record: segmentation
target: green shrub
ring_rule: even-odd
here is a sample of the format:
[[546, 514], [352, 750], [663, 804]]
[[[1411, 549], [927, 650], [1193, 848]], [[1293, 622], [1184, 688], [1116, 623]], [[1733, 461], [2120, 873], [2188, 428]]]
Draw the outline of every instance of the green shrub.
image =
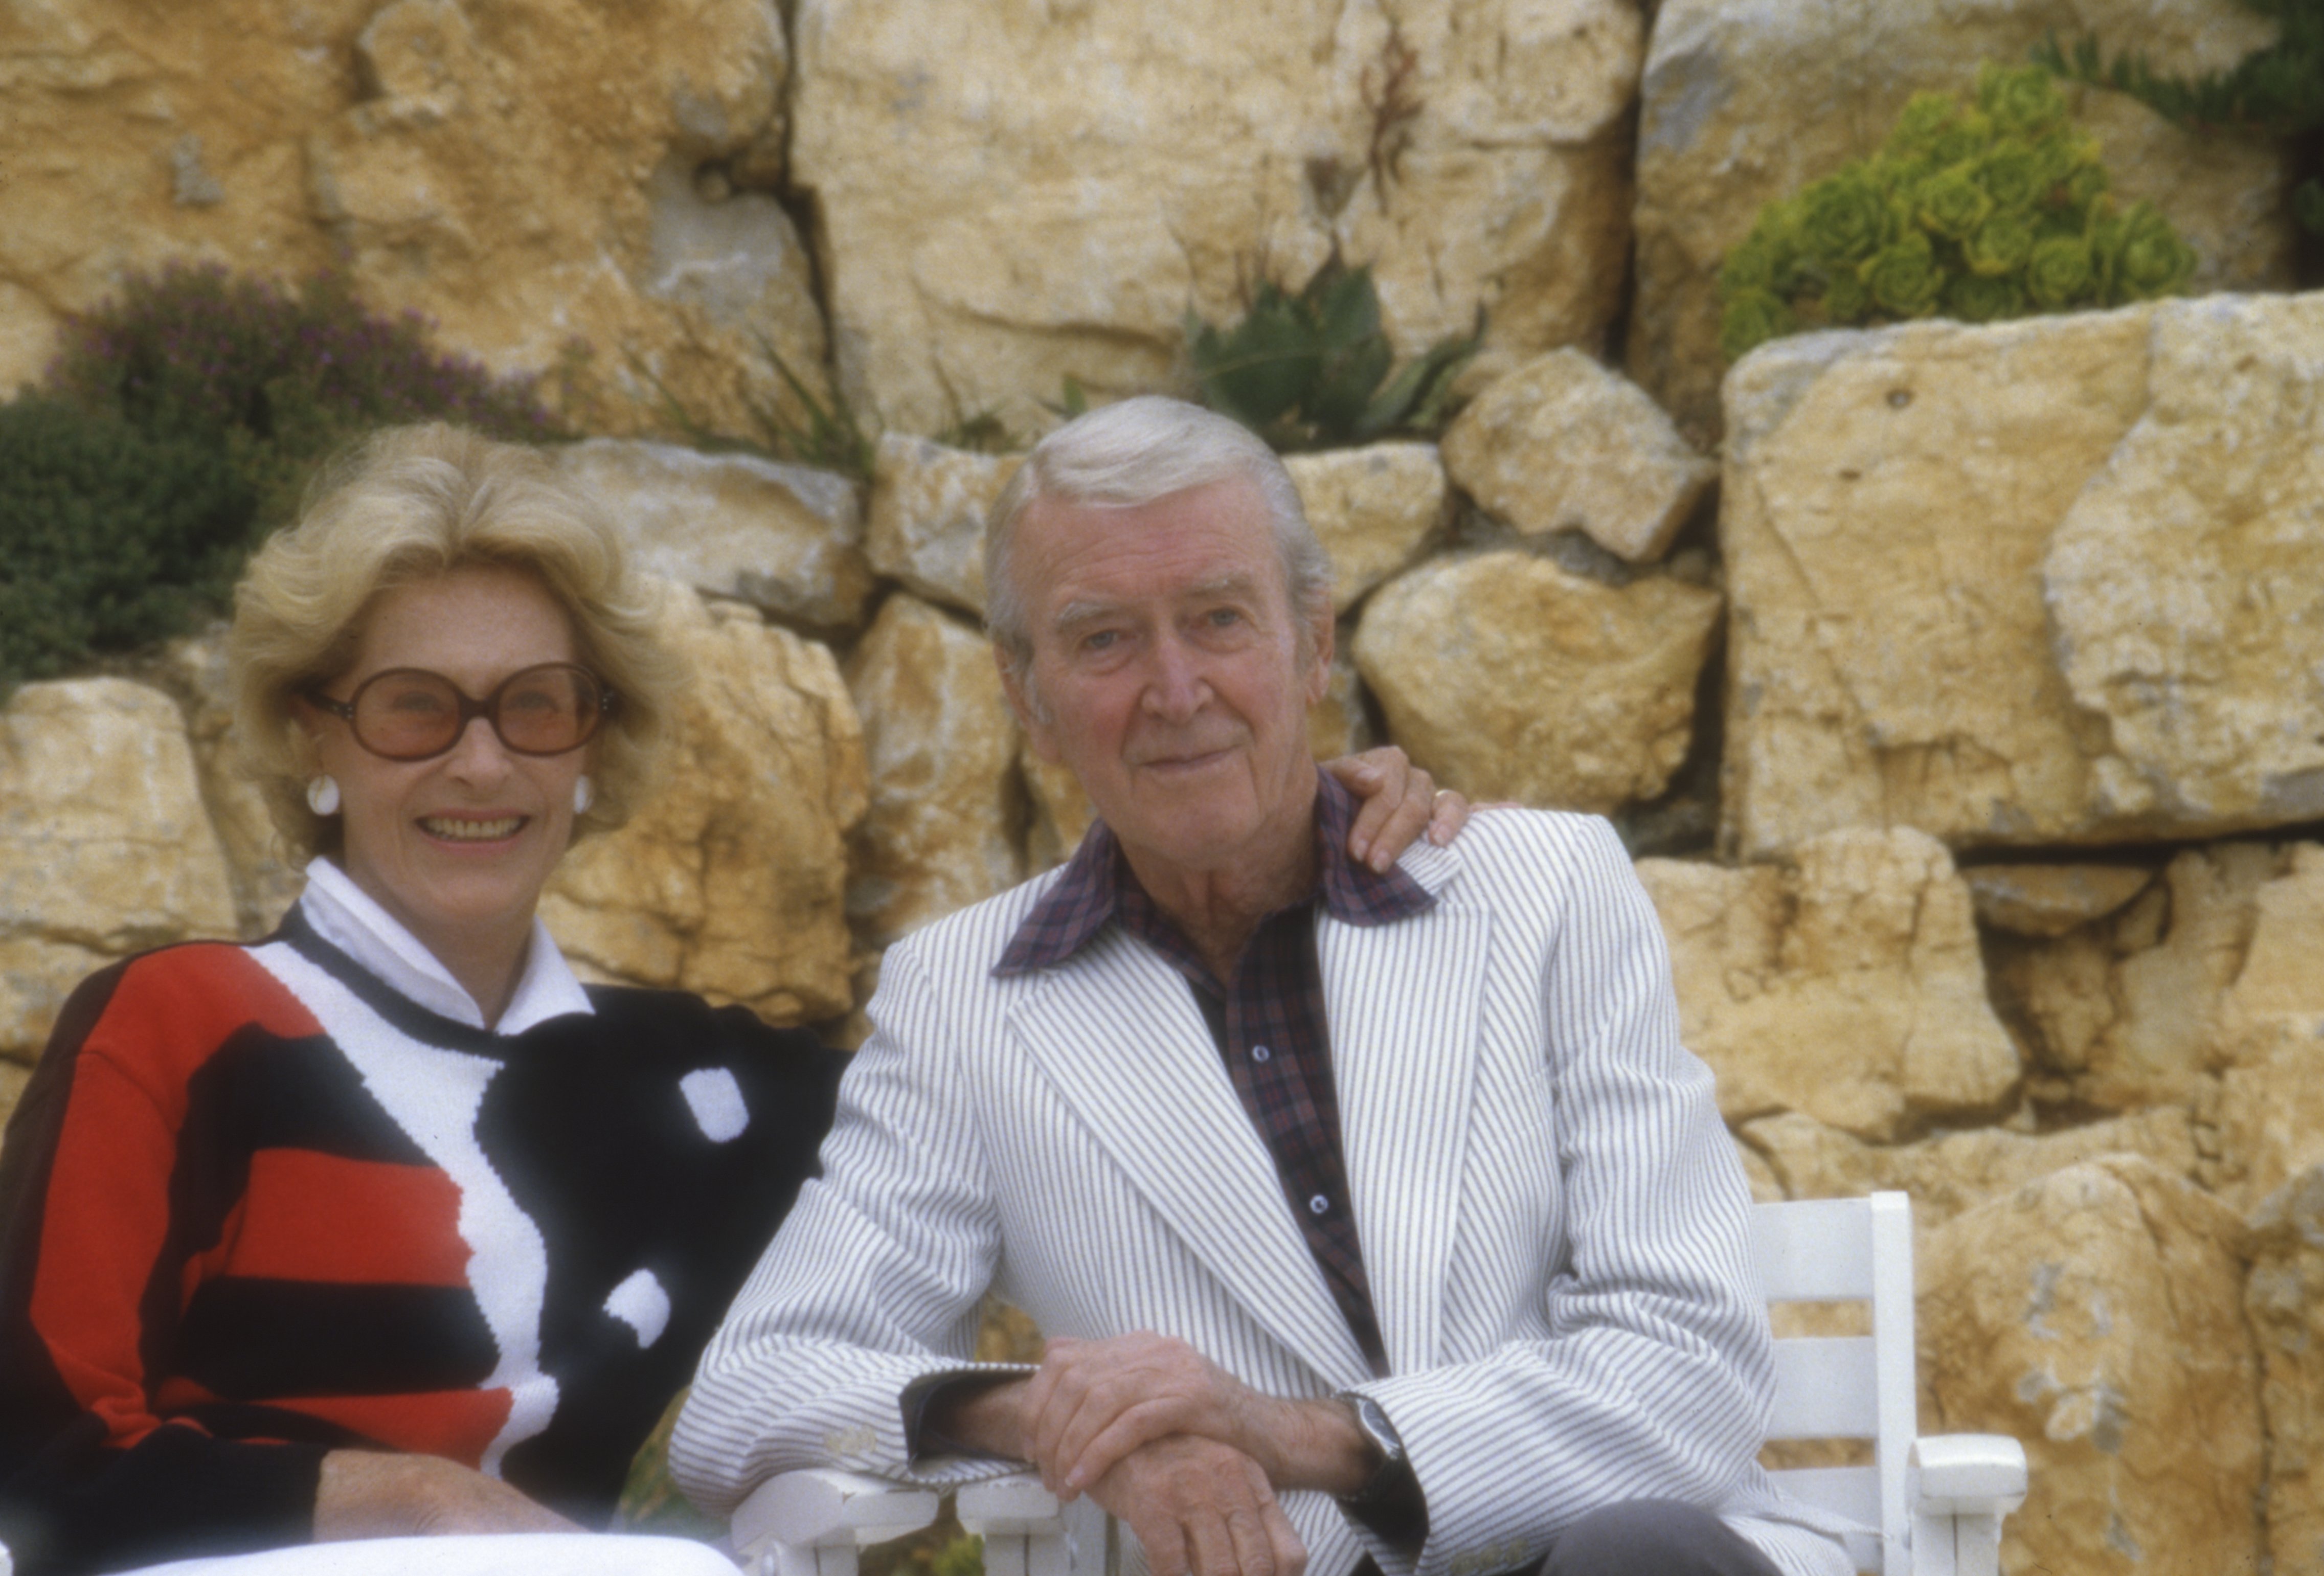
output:
[[1206, 404], [1257, 430], [1279, 450], [1299, 450], [1360, 444], [1397, 431], [1429, 433], [1442, 424], [1454, 376], [1476, 348], [1481, 331], [1440, 342], [1391, 378], [1394, 351], [1381, 326], [1378, 296], [1368, 267], [1344, 268], [1334, 257], [1294, 297], [1271, 283], [1261, 284], [1245, 318], [1223, 333], [1189, 311], [1185, 327], [1195, 374]]
[[192, 438], [151, 436], [118, 418], [33, 395], [0, 408], [0, 695], [23, 680], [64, 672], [91, 651], [121, 651], [182, 631], [200, 613], [221, 603], [240, 565], [255, 510], [254, 492], [220, 451]]
[[1973, 322], [2153, 299], [2180, 290], [2195, 268], [2195, 253], [2150, 204], [2116, 205], [2097, 143], [2071, 126], [2064, 97], [2044, 67], [1980, 67], [1972, 103], [1931, 93], [1913, 97], [1880, 150], [1764, 208], [1750, 234], [1720, 267], [1721, 349], [1730, 362], [1766, 340], [1814, 327], [1861, 325], [1945, 314]]

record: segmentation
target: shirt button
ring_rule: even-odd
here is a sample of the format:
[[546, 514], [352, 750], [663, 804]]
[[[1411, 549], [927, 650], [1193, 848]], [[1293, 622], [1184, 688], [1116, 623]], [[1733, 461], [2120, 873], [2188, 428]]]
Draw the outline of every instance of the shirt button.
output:
[[1326, 1196], [1319, 1194], [1312, 1197], [1308, 1203], [1311, 1212], [1319, 1216], [1327, 1212], [1330, 1207], [1330, 1202]]
[[1267, 1063], [1271, 1057], [1271, 1052], [1268, 1046], [1260, 1045], [1253, 1047], [1250, 1054], [1253, 1060], [1259, 1063]]

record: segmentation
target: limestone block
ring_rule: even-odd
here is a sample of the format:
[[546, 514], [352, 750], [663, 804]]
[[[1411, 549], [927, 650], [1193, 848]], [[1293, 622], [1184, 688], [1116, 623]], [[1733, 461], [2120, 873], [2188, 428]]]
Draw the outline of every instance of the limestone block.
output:
[[0, 849], [5, 849], [5, 876], [0, 880], [0, 935], [38, 935], [117, 954], [193, 935], [232, 935], [235, 911], [222, 857], [204, 808], [182, 714], [170, 696], [156, 689], [118, 677], [23, 685], [0, 712]]
[[849, 631], [860, 625], [874, 581], [862, 548], [862, 506], [853, 483], [835, 473], [734, 453], [713, 454], [664, 443], [599, 438], [556, 451], [563, 478], [597, 501], [622, 532], [637, 567], [709, 594], [740, 599], [780, 617], [818, 629]]
[[1696, 682], [1720, 620], [1720, 595], [1662, 575], [1612, 587], [1523, 551], [1500, 550], [1429, 561], [1376, 593], [1365, 607], [1353, 645], [1358, 668], [1383, 707], [1389, 736], [1446, 785], [1480, 800], [1603, 812], [1658, 796], [1684, 758], [1692, 740]]
[[418, 310], [438, 321], [440, 340], [503, 371], [561, 372], [576, 418], [599, 432], [661, 426], [666, 389], [707, 426], [737, 434], [756, 431], [748, 406], [788, 401], [761, 341], [814, 383], [826, 344], [804, 245], [772, 193], [781, 187], [788, 50], [775, 0], [653, 0], [608, 8], [582, 0], [521, 0], [488, 6], [455, 0], [345, 0], [289, 7], [241, 0], [154, 12], [124, 0], [29, 9], [12, 20], [5, 65], [10, 116], [0, 133], [9, 221], [0, 237], [0, 389], [39, 375], [62, 316], [101, 300], [125, 272], [186, 256], [275, 275], [337, 267], [374, 308]]
[[9, 1058], [28, 1065], [36, 1063], [71, 991], [88, 975], [117, 960], [118, 954], [68, 941], [55, 941], [35, 935], [0, 936], [0, 1083], [8, 1078]]
[[1056, 0], [1000, 8], [957, 0], [810, 0], [797, 11], [792, 180], [816, 202], [841, 383], [886, 429], [927, 434], [989, 412], [1019, 433], [1043, 430], [1068, 375], [1101, 398], [1168, 385], [1190, 307], [1215, 324], [1239, 318], [1259, 278], [1299, 285], [1337, 248], [1373, 270], [1391, 339], [1407, 355], [1487, 316], [1487, 362], [1594, 338], [1610, 318], [1621, 276], [1628, 201], [1627, 123], [1644, 40], [1638, 10], [1623, 0], [1370, 0], [1319, 9], [1297, 0], [1159, 8], [1112, 0]]
[[890, 595], [846, 666], [846, 679], [862, 719], [871, 783], [871, 807], [857, 833], [848, 892], [848, 914], [872, 945], [884, 947], [920, 926], [1009, 888], [1025, 874], [1014, 829], [1014, 765], [1020, 740], [989, 643], [972, 628], [929, 604], [900, 592]]
[[1912, 1195], [1915, 1232], [1922, 1238], [1968, 1211], [2064, 1168], [2114, 1154], [2137, 1155], [2173, 1176], [2195, 1181], [2203, 1170], [2193, 1123], [2186, 1107], [2165, 1106], [2047, 1133], [2018, 1132], [2004, 1128], [1969, 1129], [1899, 1145], [1871, 1145], [1795, 1111], [1745, 1122], [1738, 1135], [1777, 1186], [1776, 1198], [1853, 1197], [1881, 1190], [1902, 1190]]
[[23, 685], [0, 711], [0, 942], [14, 943], [0, 970], [0, 1054], [29, 1059], [44, 1041], [62, 996], [96, 963], [141, 949], [190, 937], [225, 937], [236, 933], [234, 894], [222, 849], [206, 811], [183, 715], [175, 702], [157, 689], [118, 677]]
[[1981, 923], [2026, 936], [2054, 937], [2119, 910], [2144, 891], [2153, 878], [2150, 871], [2135, 866], [2086, 864], [1999, 864], [1977, 867], [1963, 872], [1970, 889], [1977, 917]]
[[867, 544], [873, 568], [898, 579], [920, 596], [982, 618], [985, 610], [982, 564], [986, 521], [991, 504], [1014, 474], [1022, 456], [983, 455], [895, 433], [883, 434], [876, 450]]
[[2237, 1059], [2220, 1074], [2217, 1117], [2218, 1161], [2214, 1189], [2231, 1205], [2247, 1208], [2324, 1161], [2324, 1024], [2283, 1024], [2247, 1035], [2236, 1047]]
[[1735, 869], [1661, 859], [1639, 861], [1637, 871], [1655, 905], [1670, 950], [1684, 1042], [1717, 1073], [1721, 1111], [1730, 1123], [1788, 1110], [1876, 1142], [1899, 1138], [1918, 1117], [1991, 1111], [2009, 1094], [2019, 1073], [2016, 1052], [1987, 1002], [1968, 892], [1941, 846], [1923, 834], [1904, 831], [1832, 834], [1808, 844], [1794, 867], [1756, 866]]
[[1324, 760], [1361, 751], [1374, 744], [1369, 717], [1363, 703], [1360, 679], [1353, 662], [1344, 651], [1335, 653], [1325, 694], [1308, 712], [1306, 720], [1311, 751], [1317, 760]]
[[1531, 361], [1480, 392], [1447, 430], [1443, 438], [1444, 464], [1460, 487], [1480, 505], [1529, 536], [1577, 528], [1606, 549], [1632, 563], [1659, 559], [1718, 470], [1681, 437], [1666, 415], [1644, 391], [1581, 351], [1565, 348]]
[[1073, 774], [1063, 766], [1042, 760], [1026, 742], [1019, 750], [1019, 772], [1030, 802], [1031, 818], [1027, 835], [1027, 874], [1041, 873], [1071, 857], [1095, 818], [1095, 811]]
[[2324, 292], [2279, 300], [2230, 297], [2173, 304], [2153, 318], [2147, 403], [2141, 418], [2075, 501], [2052, 536], [2042, 577], [2060, 666], [2076, 703], [2103, 723], [2112, 749], [2094, 760], [2095, 809], [2107, 818], [2140, 818], [2202, 832], [2324, 817], [2324, 453], [2319, 453], [2315, 411], [2324, 387]]
[[172, 642], [163, 652], [168, 672], [182, 700], [203, 797], [217, 834], [234, 889], [239, 935], [247, 941], [269, 935], [304, 888], [304, 873], [279, 841], [262, 795], [242, 768], [234, 729], [233, 696], [225, 653], [224, 627], [222, 623], [201, 635]]
[[[1993, 948], [1995, 993], [2018, 1028], [2038, 1068], [2066, 1076], [2076, 1098], [2110, 1111], [2194, 1099], [2207, 1076], [2237, 1058], [2236, 1039], [2283, 1016], [2246, 1014], [2231, 1032], [2223, 1019], [2224, 1004], [2243, 973], [2259, 918], [2261, 898], [2283, 878], [2291, 854], [2261, 843], [2226, 843], [2178, 854], [2157, 884], [2116, 916], [2045, 943], [1998, 938]], [[2250, 1001], [2270, 1000], [2264, 967]]]
[[1344, 613], [1373, 588], [1409, 567], [1445, 528], [1451, 499], [1445, 470], [1434, 444], [1397, 442], [1285, 457], [1309, 521], [1334, 565], [1334, 612]]
[[861, 723], [829, 650], [761, 622], [753, 611], [729, 602], [706, 606], [691, 591], [669, 585], [663, 599], [668, 636], [696, 667], [696, 683], [681, 706], [666, 778], [625, 828], [577, 844], [559, 865], [540, 912], [567, 953], [595, 977], [694, 991], [715, 1000], [741, 1002], [779, 1024], [814, 1020], [845, 1011], [852, 1003], [853, 947], [844, 918], [845, 837], [865, 811], [866, 784]]
[[2223, 1064], [2219, 1118], [2223, 1196], [2243, 1203], [2259, 1200], [2324, 1159], [2324, 846], [2306, 843], [2289, 849], [2286, 867], [2253, 894], [2248, 945], [2219, 1003], [2212, 1060]]
[[2006, 1525], [2004, 1568], [2015, 1572], [2217, 1572], [2256, 1571], [2262, 1548], [2258, 1506], [2264, 1470], [2257, 1355], [2243, 1312], [2244, 1223], [2219, 1203], [2141, 1157], [2116, 1155], [2069, 1167], [1969, 1211], [1932, 1234], [1920, 1260], [1919, 1328], [1925, 1431], [2006, 1433], [2024, 1442], [2031, 1470], [2029, 1498]]
[[31, 1074], [27, 1068], [5, 1061], [0, 1061], [0, 1129], [4, 1129], [20, 1100]]
[[1974, 328], [1936, 323], [1780, 340], [1748, 355], [1731, 375], [1721, 526], [1733, 607], [1722, 845], [1740, 858], [1765, 858], [1820, 830], [1844, 825], [1916, 825], [1958, 847], [2183, 839], [2294, 822], [2324, 813], [2324, 747], [2310, 723], [2324, 705], [2324, 549], [2310, 429], [2324, 368], [2324, 294], [2191, 301]]
[[[1717, 431], [1720, 376], [1716, 272], [1726, 253], [1748, 234], [1762, 207], [1877, 149], [1914, 92], [1967, 93], [1979, 60], [2015, 63], [2053, 30], [2069, 41], [2095, 30], [2110, 50], [2144, 53], [2159, 72], [2221, 69], [2272, 39], [2273, 24], [2235, 0], [2184, 0], [2159, 8], [2142, 0], [2028, 0], [1967, 7], [1947, 0], [1890, 0], [1873, 7], [1802, 6], [1778, 0], [1665, 0], [1656, 13], [1642, 90], [1637, 195], [1637, 298], [1628, 341], [1630, 372], [1702, 442]], [[2200, 253], [2200, 290], [2279, 288], [2289, 282], [2292, 243], [2282, 204], [2282, 162], [2273, 145], [2256, 140], [2190, 137], [2123, 95], [2069, 88], [2082, 124], [2100, 140], [2123, 200], [2153, 199]]]
[[2310, 1167], [2272, 1194], [2251, 1217], [2253, 1261], [2245, 1289], [2245, 1304], [2264, 1369], [2262, 1398], [2267, 1437], [2269, 1473], [2266, 1505], [2269, 1544], [2277, 1572], [2311, 1572], [2324, 1567], [2324, 1342], [2318, 1340], [2318, 1310], [2324, 1305], [2324, 1168]]

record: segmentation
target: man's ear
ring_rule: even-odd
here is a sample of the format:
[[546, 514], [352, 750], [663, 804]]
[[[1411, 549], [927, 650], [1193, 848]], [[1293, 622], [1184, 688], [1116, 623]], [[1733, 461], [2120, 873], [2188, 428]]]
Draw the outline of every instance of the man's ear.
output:
[[1020, 667], [997, 641], [991, 649], [1010, 709], [1038, 758], [1052, 765], [1063, 762], [1054, 730], [1047, 715], [1029, 691], [1029, 662]]
[[1311, 707], [1321, 701], [1329, 689], [1332, 668], [1335, 653], [1336, 623], [1330, 602], [1327, 598], [1323, 600], [1311, 617], [1309, 630], [1314, 658], [1304, 679], [1307, 703]]

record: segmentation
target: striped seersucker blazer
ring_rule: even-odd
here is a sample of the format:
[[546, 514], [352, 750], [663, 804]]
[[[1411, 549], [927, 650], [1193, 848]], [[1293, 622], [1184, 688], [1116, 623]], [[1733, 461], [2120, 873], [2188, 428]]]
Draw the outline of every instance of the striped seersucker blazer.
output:
[[[1375, 1379], [1325, 1286], [1184, 979], [1114, 926], [1059, 968], [1000, 980], [989, 972], [1048, 879], [1038, 880], [928, 927], [889, 951], [871, 1014], [876, 1029], [845, 1076], [820, 1181], [812, 1181], [706, 1353], [671, 1454], [679, 1481], [702, 1504], [725, 1509], [772, 1472], [824, 1464], [942, 1484], [991, 1474], [992, 1462], [907, 1461], [899, 1395], [914, 1378], [963, 1367], [988, 1285], [1056, 1334], [1174, 1333], [1260, 1389], [1301, 1398], [1360, 1389], [1379, 1400], [1404, 1440], [1431, 1513], [1418, 1576], [1462, 1576], [1537, 1562], [1558, 1529], [1599, 1503], [1664, 1496], [1712, 1506], [1793, 1576], [1831, 1576], [1848, 1565], [1818, 1515], [1777, 1495], [1756, 1464], [1772, 1379], [1766, 1313], [1746, 1249], [1746, 1191], [1703, 1065], [1683, 1048], [1659, 925], [1611, 828], [1597, 817], [1486, 810], [1448, 851], [1416, 844], [1402, 863], [1437, 899], [1426, 914], [1374, 928], [1317, 921], [1350, 1192], [1392, 1373]], [[1370, 1542], [1325, 1495], [1284, 1496], [1315, 1576], [1345, 1576]], [[1370, 1545], [1389, 1576], [1412, 1576], [1413, 1561]]]

